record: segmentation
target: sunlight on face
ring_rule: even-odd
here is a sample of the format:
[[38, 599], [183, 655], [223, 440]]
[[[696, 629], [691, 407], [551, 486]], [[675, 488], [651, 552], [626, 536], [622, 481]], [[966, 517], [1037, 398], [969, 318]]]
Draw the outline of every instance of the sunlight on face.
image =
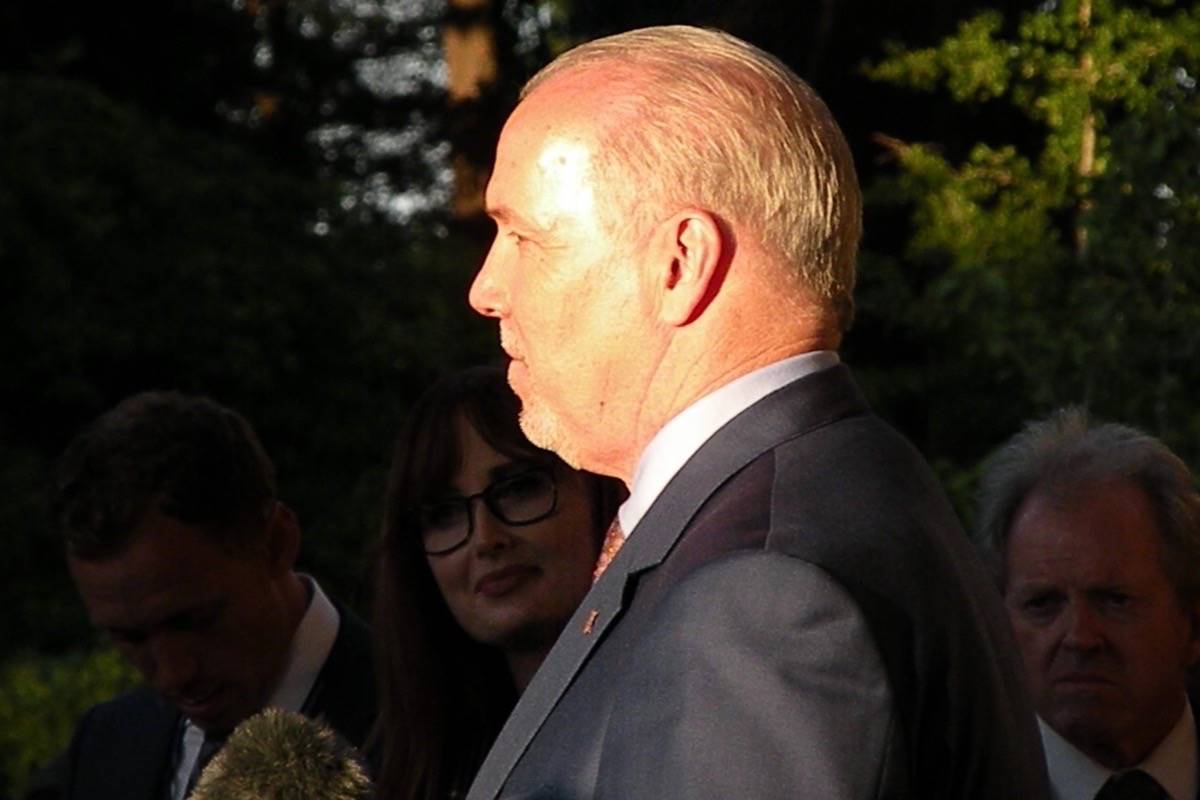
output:
[[[570, 465], [605, 471], [614, 450], [628, 447], [630, 427], [641, 402], [641, 383], [654, 331], [649, 304], [643, 302], [642, 254], [625, 239], [628, 213], [614, 202], [613, 178], [599, 171], [603, 151], [593, 109], [602, 101], [572, 83], [554, 83], [544, 86], [521, 103], [504, 126], [487, 192], [488, 210], [497, 224], [497, 235], [469, 294], [474, 309], [499, 321], [501, 344], [510, 357], [509, 382], [522, 402], [521, 426], [533, 443], [557, 453]], [[590, 99], [586, 108], [580, 106], [585, 93]]]
[[[588, 385], [580, 365], [573, 366], [571, 381], [560, 381], [542, 367], [531, 377], [527, 371], [526, 355], [544, 353], [559, 368], [573, 363], [591, 352], [586, 340], [577, 346], [563, 347], [573, 341], [570, 330], [584, 324], [591, 293], [600, 289], [588, 266], [598, 253], [607, 252], [607, 243], [596, 217], [592, 145], [573, 133], [548, 136], [530, 147], [531, 158], [500, 195], [512, 200], [517, 211], [526, 213], [544, 233], [527, 237], [521, 262], [535, 283], [524, 294], [516, 314], [501, 326], [502, 347], [516, 359], [509, 378], [523, 401], [521, 426], [530, 440], [561, 455], [571, 466], [578, 466], [575, 436], [561, 414], [566, 410], [563, 395], [580, 391]], [[545, 307], [536, 298], [552, 299]]]
[[593, 185], [594, 179], [590, 149], [578, 140], [557, 138], [549, 141], [536, 159], [537, 169], [541, 174], [545, 191], [544, 201], [555, 210], [557, 216], [591, 217], [595, 208]]

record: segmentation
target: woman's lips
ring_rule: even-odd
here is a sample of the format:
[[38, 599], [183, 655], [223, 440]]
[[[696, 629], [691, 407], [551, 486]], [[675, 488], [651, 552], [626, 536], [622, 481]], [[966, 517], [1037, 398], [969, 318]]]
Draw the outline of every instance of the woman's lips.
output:
[[484, 575], [476, 582], [474, 589], [475, 593], [488, 597], [500, 597], [511, 591], [530, 578], [537, 574], [537, 568], [529, 565], [512, 565], [495, 570]]

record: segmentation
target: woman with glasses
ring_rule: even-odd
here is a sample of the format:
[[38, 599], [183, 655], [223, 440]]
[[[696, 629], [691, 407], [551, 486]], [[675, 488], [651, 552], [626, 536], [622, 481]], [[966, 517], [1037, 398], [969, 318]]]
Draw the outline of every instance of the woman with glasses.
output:
[[513, 705], [589, 587], [600, 545], [623, 491], [617, 481], [574, 470], [551, 453], [531, 445], [518, 426], [519, 403], [499, 368], [479, 367], [447, 376], [430, 387], [415, 405], [397, 441], [388, 486], [377, 573], [375, 618], [381, 692], [379, 731], [382, 759], [378, 785], [380, 798], [445, 798], [463, 795]]

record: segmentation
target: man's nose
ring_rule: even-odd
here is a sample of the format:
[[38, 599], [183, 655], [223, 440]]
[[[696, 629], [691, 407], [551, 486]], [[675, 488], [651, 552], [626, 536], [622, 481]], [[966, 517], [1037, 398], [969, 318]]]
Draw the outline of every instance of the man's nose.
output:
[[472, 309], [485, 316], [500, 317], [507, 313], [507, 302], [502, 279], [505, 244], [498, 235], [494, 240], [485, 259], [470, 288], [468, 299]]
[[1103, 624], [1099, 614], [1086, 602], [1071, 602], [1063, 615], [1063, 645], [1077, 651], [1091, 651], [1099, 648], [1104, 644]]

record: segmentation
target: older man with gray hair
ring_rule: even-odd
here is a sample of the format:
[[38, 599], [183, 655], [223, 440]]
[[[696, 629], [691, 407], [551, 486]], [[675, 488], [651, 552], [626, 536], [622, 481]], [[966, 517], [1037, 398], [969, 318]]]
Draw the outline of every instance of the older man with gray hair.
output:
[[1200, 656], [1200, 495], [1188, 467], [1159, 440], [1121, 424], [1094, 424], [1081, 409], [1065, 409], [1030, 425], [991, 457], [983, 478], [978, 524], [980, 538], [994, 558], [1001, 587], [1033, 690], [1055, 795], [1063, 800], [1134, 797], [1192, 800], [1200, 795], [1196, 722], [1186, 693], [1189, 672]]
[[1034, 718], [999, 597], [927, 466], [909, 444], [872, 414], [835, 351], [851, 318], [861, 203], [849, 148], [824, 103], [779, 60], [727, 34], [677, 26], [634, 31], [588, 43], [565, 54], [532, 79], [501, 135], [486, 201], [498, 233], [470, 294], [475, 310], [497, 319], [527, 435], [575, 464], [623, 479], [631, 490], [597, 571], [601, 575], [523, 695], [471, 789], [469, 798], [518, 797], [591, 798], [1043, 798], [1044, 771]]

